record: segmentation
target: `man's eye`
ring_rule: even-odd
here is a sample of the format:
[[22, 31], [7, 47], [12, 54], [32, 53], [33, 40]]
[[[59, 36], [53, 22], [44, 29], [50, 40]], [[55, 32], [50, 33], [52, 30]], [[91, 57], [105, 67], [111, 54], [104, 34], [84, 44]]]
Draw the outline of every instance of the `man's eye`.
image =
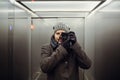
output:
[[58, 35], [61, 33], [56, 33]]

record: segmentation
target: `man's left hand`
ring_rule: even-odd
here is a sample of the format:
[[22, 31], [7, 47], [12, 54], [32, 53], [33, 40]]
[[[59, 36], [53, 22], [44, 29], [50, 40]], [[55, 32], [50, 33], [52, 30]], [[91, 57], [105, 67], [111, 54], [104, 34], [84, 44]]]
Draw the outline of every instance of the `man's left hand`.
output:
[[75, 44], [76, 40], [76, 36], [74, 32], [72, 31], [70, 31], [69, 34], [70, 40], [69, 40], [72, 44], [73, 46]]

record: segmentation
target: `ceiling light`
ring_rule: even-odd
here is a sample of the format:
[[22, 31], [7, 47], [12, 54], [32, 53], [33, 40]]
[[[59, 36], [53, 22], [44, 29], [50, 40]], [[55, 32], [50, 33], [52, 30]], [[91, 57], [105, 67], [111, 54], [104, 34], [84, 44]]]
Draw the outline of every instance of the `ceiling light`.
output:
[[26, 5], [28, 7], [34, 11], [91, 11], [91, 10], [95, 8], [93, 7], [95, 7], [102, 1], [36, 1], [34, 2], [30, 1], [32, 2], [28, 1], [23, 1], [22, 3]]

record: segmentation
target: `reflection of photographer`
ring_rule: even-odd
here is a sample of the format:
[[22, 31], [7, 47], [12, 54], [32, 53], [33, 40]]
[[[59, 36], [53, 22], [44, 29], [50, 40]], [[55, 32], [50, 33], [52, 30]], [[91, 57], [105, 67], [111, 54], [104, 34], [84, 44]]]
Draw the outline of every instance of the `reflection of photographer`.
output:
[[82, 69], [86, 69], [90, 68], [91, 64], [91, 61], [82, 49], [80, 45], [78, 44], [75, 33], [72, 31], [70, 31], [70, 28], [66, 25], [62, 23], [59, 23], [53, 27], [54, 31], [54, 33], [52, 37], [51, 38], [50, 44], [43, 45], [41, 49], [41, 57], [42, 57], [40, 66], [42, 71], [47, 74], [47, 79], [50, 80], [79, 80], [79, 70], [78, 72], [79, 67], [84, 68]]

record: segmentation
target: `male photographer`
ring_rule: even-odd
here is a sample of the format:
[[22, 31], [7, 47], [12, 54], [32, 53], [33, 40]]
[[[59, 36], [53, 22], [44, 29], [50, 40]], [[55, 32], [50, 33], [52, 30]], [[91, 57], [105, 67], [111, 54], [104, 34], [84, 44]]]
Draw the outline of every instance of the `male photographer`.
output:
[[90, 60], [82, 49], [80, 45], [78, 43], [74, 32], [70, 31], [70, 28], [66, 25], [62, 23], [58, 23], [57, 25], [53, 26], [54, 32], [54, 33], [51, 38], [50, 44], [44, 44], [46, 45], [42, 46], [41, 51], [41, 59], [42, 57], [40, 65], [42, 71], [47, 74], [47, 80], [79, 80], [79, 67], [84, 68], [82, 69], [86, 69], [90, 68], [91, 64], [91, 60]]

